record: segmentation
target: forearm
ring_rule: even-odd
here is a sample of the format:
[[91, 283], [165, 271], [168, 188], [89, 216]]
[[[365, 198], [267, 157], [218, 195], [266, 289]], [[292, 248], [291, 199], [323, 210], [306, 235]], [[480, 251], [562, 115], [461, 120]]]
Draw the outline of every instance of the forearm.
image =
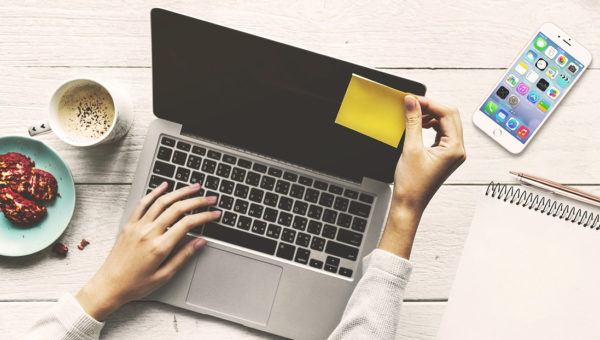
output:
[[398, 199], [393, 199], [390, 210], [383, 234], [379, 244], [378, 248], [384, 250], [408, 260], [410, 256], [415, 235], [422, 215], [423, 209], [415, 205], [412, 205], [402, 202]]

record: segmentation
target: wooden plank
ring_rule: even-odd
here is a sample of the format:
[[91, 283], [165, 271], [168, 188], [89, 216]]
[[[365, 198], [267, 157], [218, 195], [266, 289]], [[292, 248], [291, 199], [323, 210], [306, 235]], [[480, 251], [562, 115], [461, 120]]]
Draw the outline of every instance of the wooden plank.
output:
[[[135, 302], [127, 305], [109, 317], [102, 331], [101, 339], [125, 339], [129, 338], [138, 339], [148, 338], [153, 339], [189, 339], [198, 338], [199, 333], [203, 339], [280, 339], [278, 337], [230, 322], [154, 302]], [[396, 340], [423, 340], [434, 339], [445, 307], [445, 303], [425, 303], [405, 302], [402, 308]], [[0, 323], [0, 330], [7, 339], [16, 339], [21, 337], [35, 320], [47, 309], [51, 307], [52, 302], [6, 302], [0, 304], [0, 315], [4, 315]]]
[[[600, 129], [599, 112], [595, 97], [589, 94], [600, 92], [600, 70], [588, 71], [524, 152], [516, 156], [507, 152], [477, 129], [471, 122], [471, 115], [487, 92], [503, 73], [503, 70], [390, 70], [394, 74], [418, 80], [428, 85], [428, 96], [443, 103], [456, 106], [461, 110], [468, 159], [448, 181], [448, 183], [486, 183], [490, 180], [511, 181], [508, 170], [514, 169], [528, 172], [566, 183], [600, 184], [600, 157], [594, 157], [597, 153], [597, 133]], [[52, 134], [44, 135], [39, 137], [57, 150], [70, 166], [78, 183], [130, 183], [133, 179], [138, 157], [149, 124], [152, 120], [151, 69], [61, 68], [37, 68], [1, 67], [0, 72], [0, 84], [7, 84], [0, 89], [0, 135], [26, 135], [25, 127], [28, 121], [44, 119], [47, 111], [47, 103], [54, 88], [65, 78], [87, 75], [119, 83], [128, 88], [134, 103], [136, 116], [134, 126], [127, 137], [116, 145], [108, 145], [82, 150], [70, 147], [60, 141]], [[427, 135], [429, 142], [433, 140], [432, 135]]]
[[150, 1], [128, 2], [126, 6], [109, 6], [102, 2], [62, 1], [49, 8], [43, 1], [29, 1], [25, 6], [20, 0], [4, 1], [0, 7], [0, 61], [3, 65], [118, 66], [150, 66], [150, 34], [149, 13], [151, 8], [158, 6], [273, 39], [366, 65], [391, 67], [496, 68], [507, 67], [518, 51], [543, 22], [555, 22], [590, 49], [596, 58], [600, 56], [600, 42], [596, 28], [596, 18], [600, 12], [599, 3], [588, 0], [570, 1], [568, 6], [548, 6], [547, 0], [523, 1], [518, 0], [496, 1], [454, 1], [450, 3], [434, 1], [388, 1], [350, 2], [342, 0], [309, 2], [303, 1], [286, 2], [268, 1], [239, 2], [235, 1]]

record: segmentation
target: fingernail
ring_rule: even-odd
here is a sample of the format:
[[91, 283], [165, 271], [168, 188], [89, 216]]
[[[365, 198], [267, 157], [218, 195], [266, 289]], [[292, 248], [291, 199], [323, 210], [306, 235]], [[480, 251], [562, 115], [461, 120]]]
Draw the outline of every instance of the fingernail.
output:
[[200, 238], [196, 240], [193, 245], [195, 249], [198, 249], [202, 247], [206, 244], [206, 240], [201, 238]]
[[199, 183], [195, 183], [191, 185], [188, 187], [191, 189], [197, 189], [201, 186], [200, 185]]
[[412, 96], [405, 96], [404, 103], [405, 101], [405, 108], [407, 111], [411, 111], [415, 109], [416, 105], [416, 99]]
[[164, 181], [159, 185], [158, 189], [162, 189], [168, 186], [167, 182], [165, 181]]
[[217, 199], [217, 197], [215, 196], [210, 196], [206, 197], [206, 200], [210, 203], [216, 203]]
[[221, 215], [221, 211], [219, 210], [214, 210], [210, 212], [216, 217], [220, 216]]

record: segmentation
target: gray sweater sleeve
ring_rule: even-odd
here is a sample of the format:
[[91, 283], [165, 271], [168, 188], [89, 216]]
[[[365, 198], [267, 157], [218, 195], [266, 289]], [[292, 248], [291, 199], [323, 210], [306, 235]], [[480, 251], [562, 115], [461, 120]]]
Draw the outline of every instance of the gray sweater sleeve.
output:
[[350, 298], [339, 324], [330, 335], [329, 339], [395, 339], [404, 292], [413, 267], [409, 261], [386, 251], [377, 249], [363, 259], [363, 275]]

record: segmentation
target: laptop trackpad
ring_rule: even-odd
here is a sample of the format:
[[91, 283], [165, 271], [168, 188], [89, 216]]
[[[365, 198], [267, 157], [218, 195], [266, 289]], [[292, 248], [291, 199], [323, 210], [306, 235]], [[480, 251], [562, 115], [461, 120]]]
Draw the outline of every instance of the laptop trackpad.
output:
[[206, 245], [199, 257], [186, 301], [189, 304], [257, 323], [266, 325], [275, 296], [282, 271], [281, 267], [215, 248]]

